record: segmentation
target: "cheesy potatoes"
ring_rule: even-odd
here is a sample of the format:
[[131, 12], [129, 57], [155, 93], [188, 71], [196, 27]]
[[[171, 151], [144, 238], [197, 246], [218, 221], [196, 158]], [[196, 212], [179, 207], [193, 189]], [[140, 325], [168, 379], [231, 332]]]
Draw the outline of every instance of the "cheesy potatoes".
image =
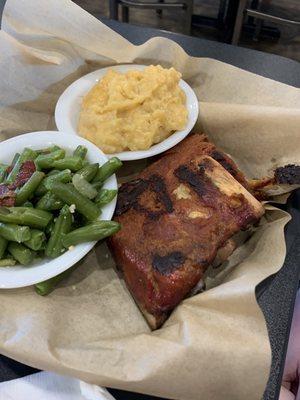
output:
[[115, 153], [128, 150], [142, 150], [149, 149], [153, 144], [158, 143], [170, 136], [173, 132], [184, 129], [187, 123], [188, 114], [186, 106], [186, 99], [185, 94], [178, 84], [181, 77], [180, 73], [173, 68], [165, 69], [159, 65], [146, 67], [142, 72], [137, 70], [121, 73], [110, 69], [106, 74], [83, 98], [78, 127], [79, 134], [95, 144], [106, 153]]

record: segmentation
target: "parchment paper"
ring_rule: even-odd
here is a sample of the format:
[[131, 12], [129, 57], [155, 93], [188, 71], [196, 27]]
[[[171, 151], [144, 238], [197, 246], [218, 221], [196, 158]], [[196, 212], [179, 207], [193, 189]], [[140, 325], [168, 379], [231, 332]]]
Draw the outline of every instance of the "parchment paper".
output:
[[[114, 271], [113, 263], [105, 244], [97, 245], [82, 262], [70, 279], [46, 298], [37, 297], [32, 288], [0, 291], [0, 352], [32, 366], [74, 376], [93, 383], [180, 400], [261, 399], [268, 377], [271, 358], [269, 341], [265, 321], [255, 299], [254, 290], [258, 283], [281, 267], [285, 256], [285, 249], [283, 229], [290, 216], [267, 205], [268, 210], [259, 227], [251, 239], [234, 253], [227, 267], [206, 292], [185, 300], [175, 311], [162, 329], [151, 332], [122, 282]], [[173, 66], [182, 72], [184, 78], [195, 90], [200, 101], [200, 116], [197, 129], [205, 131], [214, 142], [233, 156], [243, 170], [252, 178], [266, 175], [274, 166], [300, 160], [300, 93], [298, 89], [261, 77], [211, 59], [189, 57], [176, 43], [164, 38], [154, 38], [139, 47], [133, 45], [70, 1], [66, 0], [8, 0], [5, 8], [0, 39], [0, 140], [25, 132], [54, 128], [53, 111], [58, 97], [69, 84], [84, 74], [104, 66], [132, 62]], [[133, 173], [137, 166], [132, 163], [129, 168]]]

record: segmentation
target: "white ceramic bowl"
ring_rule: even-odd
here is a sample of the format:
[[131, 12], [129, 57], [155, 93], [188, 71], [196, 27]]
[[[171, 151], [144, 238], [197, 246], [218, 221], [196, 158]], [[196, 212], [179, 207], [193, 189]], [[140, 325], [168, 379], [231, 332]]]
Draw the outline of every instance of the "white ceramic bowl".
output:
[[[61, 95], [57, 103], [55, 111], [55, 120], [58, 130], [72, 134], [78, 135], [77, 128], [82, 99], [87, 92], [104, 76], [109, 69], [113, 69], [122, 72], [126, 72], [130, 70], [142, 70], [147, 66], [143, 65], [127, 64], [129, 65], [119, 65], [97, 70], [82, 77], [71, 84]], [[199, 110], [197, 97], [192, 89], [186, 82], [181, 79], [179, 85], [186, 94], [186, 104], [188, 111], [188, 121], [185, 129], [174, 133], [162, 142], [154, 145], [147, 150], [135, 151], [126, 151], [114, 154], [107, 154], [108, 158], [115, 156], [124, 161], [135, 160], [150, 157], [161, 153], [173, 147], [187, 136], [194, 126], [198, 118]]]
[[[0, 268], [0, 288], [17, 288], [32, 285], [55, 276], [69, 268], [81, 259], [92, 249], [96, 242], [92, 241], [75, 246], [73, 250], [69, 250], [62, 255], [54, 259], [48, 259], [46, 258], [41, 261], [28, 266], [22, 266], [18, 265], [11, 267], [6, 267]], [[43, 131], [30, 133], [14, 137], [0, 143], [0, 163], [9, 164], [16, 152], [21, 153], [25, 147], [29, 147], [33, 149], [45, 148], [55, 144], [63, 148], [68, 152], [72, 152], [78, 145], [84, 145], [88, 148], [87, 160], [92, 163], [98, 162], [101, 165], [107, 161], [107, 157], [92, 143], [80, 137], [55, 131]], [[113, 215], [116, 203], [116, 197], [112, 202], [105, 206], [102, 210], [101, 220], [110, 220]], [[115, 174], [106, 181], [104, 187], [108, 189], [117, 189], [117, 183]]]

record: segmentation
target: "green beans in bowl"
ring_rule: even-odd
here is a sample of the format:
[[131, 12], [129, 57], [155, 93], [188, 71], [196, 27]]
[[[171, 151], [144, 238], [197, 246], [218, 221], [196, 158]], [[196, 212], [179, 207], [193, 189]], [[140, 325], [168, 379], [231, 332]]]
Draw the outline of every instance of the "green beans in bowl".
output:
[[53, 131], [31, 133], [18, 136], [0, 143], [0, 288], [14, 288], [36, 284], [36, 291], [40, 294], [47, 294], [59, 280], [69, 273], [68, 269], [90, 251], [97, 241], [116, 233], [120, 228], [119, 224], [111, 220], [115, 208], [117, 191], [117, 182], [114, 174], [122, 164], [117, 158], [108, 159], [96, 146], [81, 137]]

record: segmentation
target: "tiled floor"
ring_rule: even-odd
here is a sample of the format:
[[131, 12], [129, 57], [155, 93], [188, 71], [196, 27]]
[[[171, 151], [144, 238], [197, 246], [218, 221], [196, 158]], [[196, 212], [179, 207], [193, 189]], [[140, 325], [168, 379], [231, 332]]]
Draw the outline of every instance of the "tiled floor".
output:
[[[243, 34], [239, 45], [288, 57], [300, 61], [300, 29], [282, 26], [280, 29], [281, 32], [280, 39], [273, 39], [254, 41]], [[130, 22], [137, 25], [155, 27], [155, 28], [164, 29], [176, 32], [181, 32], [181, 15], [180, 11], [169, 11], [165, 10], [161, 19], [153, 10], [130, 9]], [[300, 0], [268, 0], [268, 11], [273, 14], [283, 17], [291, 18], [295, 20], [300, 20]], [[73, 0], [80, 6], [96, 16], [109, 16], [109, 0]], [[217, 16], [219, 4], [219, 0], [194, 0], [194, 14], [199, 14], [213, 17]], [[217, 40], [218, 35], [212, 28], [202, 28], [200, 29], [193, 29], [193, 35], [206, 38], [213, 40]]]

